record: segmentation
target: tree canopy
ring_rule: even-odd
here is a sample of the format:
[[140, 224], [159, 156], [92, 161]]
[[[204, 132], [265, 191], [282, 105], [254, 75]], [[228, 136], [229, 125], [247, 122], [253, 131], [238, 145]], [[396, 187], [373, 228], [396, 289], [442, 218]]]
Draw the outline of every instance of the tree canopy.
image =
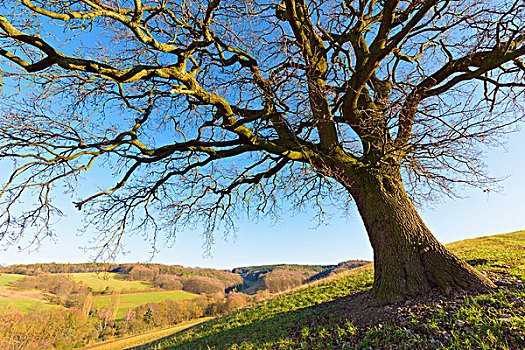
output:
[[[282, 2], [162, 0], [82, 0], [72, 1], [8, 0], [0, 14], [0, 67], [4, 82], [3, 116], [0, 122], [0, 157], [11, 159], [16, 165], [2, 192], [4, 241], [15, 242], [28, 227], [39, 225], [40, 237], [49, 233], [47, 224], [54, 210], [50, 194], [54, 186], [65, 183], [74, 188], [87, 171], [99, 164], [111, 170], [111, 185], [104, 181], [101, 189], [75, 202], [76, 207], [86, 212], [92, 225], [99, 228], [105, 246], [118, 244], [124, 231], [138, 229], [154, 232], [186, 223], [204, 222], [210, 243], [217, 225], [231, 226], [240, 210], [266, 214], [276, 210], [282, 197], [299, 207], [311, 202], [320, 205], [328, 198], [355, 200], [375, 251], [376, 275], [383, 245], [407, 247], [424, 255], [429, 250], [444, 252], [427, 231], [410, 200], [428, 199], [438, 192], [450, 193], [456, 183], [480, 184], [486, 181], [480, 145], [496, 143], [523, 116], [525, 35], [525, 5], [522, 1], [380, 0], [286, 0]], [[413, 291], [405, 285], [406, 295], [449, 283], [435, 276]], [[34, 207], [21, 211], [15, 208], [26, 191], [33, 193]], [[401, 236], [414, 238], [411, 244], [397, 240]]]

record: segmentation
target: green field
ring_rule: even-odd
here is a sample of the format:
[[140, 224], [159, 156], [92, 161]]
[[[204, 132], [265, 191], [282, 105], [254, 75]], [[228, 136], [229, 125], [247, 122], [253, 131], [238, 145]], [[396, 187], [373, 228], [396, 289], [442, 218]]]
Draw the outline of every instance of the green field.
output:
[[[215, 349], [249, 350], [260, 349], [416, 349], [525, 349], [525, 231], [487, 237], [448, 244], [451, 250], [499, 283], [499, 288], [484, 294], [430, 299], [421, 304], [405, 303], [382, 308], [364, 305], [356, 292], [365, 291], [371, 287], [373, 279], [373, 265], [367, 265], [307, 286], [252, 305], [172, 336], [137, 348], [140, 349]], [[363, 324], [351, 321], [354, 314], [348, 311], [349, 306], [368, 314], [371, 310], [384, 315], [389, 309], [395, 317]]]
[[19, 311], [26, 312], [34, 310], [40, 310], [52, 308], [58, 306], [56, 305], [50, 304], [43, 302], [39, 300], [31, 299], [19, 299], [9, 298], [11, 299], [4, 298], [0, 298], [0, 313], [11, 311]]
[[[159, 292], [148, 292], [142, 293], [120, 294], [119, 305], [117, 316], [118, 320], [126, 315], [126, 310], [140, 306], [149, 303], [157, 303], [166, 300], [174, 300], [174, 301], [186, 299], [191, 299], [197, 297], [198, 295], [182, 291], [163, 291]], [[94, 302], [99, 308], [109, 305], [113, 296], [111, 295], [99, 295], [94, 297]]]
[[[167, 300], [178, 300], [195, 298], [198, 295], [182, 291], [155, 291], [151, 283], [140, 281], [130, 281], [123, 279], [121, 274], [115, 273], [73, 273], [69, 275], [76, 281], [84, 285], [89, 287], [96, 292], [104, 291], [108, 286], [115, 291], [121, 292], [117, 316], [117, 320], [126, 315], [126, 310], [148, 303], [157, 302]], [[40, 300], [42, 297], [38, 295], [21, 297], [17, 294], [14, 298], [12, 294], [8, 297], [0, 297], [0, 312], [11, 310], [18, 310], [25, 312], [35, 309], [46, 309], [54, 306]], [[11, 282], [24, 277], [23, 275], [5, 274], [0, 275], [0, 288], [4, 288], [11, 293], [20, 294], [28, 292], [17, 292], [8, 286]], [[111, 294], [94, 296], [94, 301], [98, 308], [110, 305]]]
[[0, 274], [0, 287], [2, 287], [9, 286], [12, 282], [27, 276], [16, 274]]
[[0, 277], [0, 313], [12, 311], [20, 311], [25, 312], [35, 310], [47, 309], [52, 307], [56, 307], [56, 305], [46, 303], [40, 300], [42, 297], [41, 292], [35, 291], [18, 291], [11, 287], [11, 283], [27, 276], [16, 274], [2, 274]]
[[98, 292], [104, 291], [108, 287], [116, 291], [123, 292], [123, 293], [141, 291], [150, 291], [154, 289], [151, 283], [142, 281], [130, 281], [125, 279], [124, 275], [117, 273], [71, 273], [70, 276], [77, 282], [82, 282], [83, 285], [90, 287], [93, 291]]

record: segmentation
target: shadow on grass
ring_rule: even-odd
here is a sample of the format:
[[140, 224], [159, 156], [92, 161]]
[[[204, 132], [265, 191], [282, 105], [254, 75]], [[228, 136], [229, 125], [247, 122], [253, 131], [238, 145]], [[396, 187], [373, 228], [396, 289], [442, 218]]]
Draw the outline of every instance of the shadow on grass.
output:
[[[165, 337], [144, 345], [130, 348], [128, 350], [159, 349], [218, 349], [227, 348], [235, 344], [239, 345], [244, 342], [252, 344], [276, 343], [288, 337], [295, 337], [307, 336], [304, 329], [318, 329], [327, 325], [344, 324], [349, 321], [355, 323], [362, 323], [376, 322], [378, 317], [382, 319], [390, 317], [389, 313], [379, 312], [383, 309], [370, 306], [368, 291], [364, 291], [330, 301], [292, 311], [278, 313], [268, 317], [257, 313], [257, 308], [245, 310], [224, 316], [220, 319], [211, 321], [189, 328], [178, 334]], [[196, 339], [196, 334], [205, 329], [205, 334]]]

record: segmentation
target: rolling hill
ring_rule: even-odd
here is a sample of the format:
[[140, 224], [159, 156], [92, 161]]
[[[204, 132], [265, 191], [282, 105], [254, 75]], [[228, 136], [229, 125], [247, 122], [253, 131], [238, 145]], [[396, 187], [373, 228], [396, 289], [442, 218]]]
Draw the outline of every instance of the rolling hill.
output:
[[[485, 237], [448, 244], [450, 248], [489, 277], [498, 285], [498, 289], [484, 294], [470, 295], [434, 293], [394, 305], [379, 307], [371, 305], [367, 291], [373, 282], [373, 265], [360, 261], [351, 261], [335, 265], [275, 265], [242, 267], [232, 271], [134, 264], [125, 266], [112, 266], [115, 272], [93, 273], [68, 273], [72, 278], [89, 287], [94, 294], [93, 301], [101, 308], [118, 298], [117, 319], [126, 314], [126, 310], [142, 304], [168, 300], [191, 299], [204, 301], [203, 297], [181, 291], [161, 291], [151, 282], [132, 280], [126, 274], [138, 266], [141, 273], [155, 269], [184, 280], [206, 281], [215, 278], [225, 287], [244, 277], [244, 284], [235, 284], [235, 289], [245, 291], [251, 288], [255, 295], [249, 300], [261, 300], [241, 309], [194, 326], [210, 317], [198, 319], [189, 323], [152, 328], [143, 335], [131, 335], [99, 345], [105, 349], [120, 349], [162, 338], [134, 349], [379, 349], [521, 349], [525, 348], [525, 259], [525, 231]], [[54, 307], [45, 301], [45, 294], [37, 290], [16, 290], [10, 286], [25, 275], [3, 274], [0, 278], [0, 312], [14, 310], [28, 311]], [[293, 290], [274, 294], [256, 292], [292, 278], [298, 283]], [[60, 266], [38, 264], [25, 269], [28, 273], [49, 268], [59, 273], [63, 269], [81, 269], [85, 266]], [[120, 292], [112, 296], [108, 289]], [[23, 266], [16, 266], [19, 270], [24, 271]]]
[[[356, 260], [343, 262], [336, 265], [310, 265], [288, 264], [282, 264], [255, 266], [241, 267], [233, 269], [232, 272], [241, 275], [244, 281], [242, 286], [237, 288], [240, 292], [248, 294], [255, 294], [260, 291], [280, 292], [300, 285], [305, 284], [353, 269], [370, 263], [369, 261]], [[292, 280], [296, 283], [278, 283], [282, 280]]]
[[24, 312], [32, 310], [38, 310], [51, 308], [56, 306], [49, 303], [44, 300], [44, 294], [39, 291], [22, 291], [16, 290], [10, 287], [13, 282], [26, 277], [18, 274], [0, 274], [0, 313], [16, 310]]
[[[248, 294], [255, 294], [260, 291], [280, 292], [302, 284], [343, 272], [356, 267], [369, 263], [365, 261], [349, 261], [334, 265], [298, 265], [284, 264], [261, 266], [253, 266], [237, 268], [232, 271], [210, 269], [186, 268], [178, 265], [174, 266], [151, 264], [100, 264], [92, 267], [90, 263], [84, 264], [44, 264], [16, 265], [1, 268], [5, 272], [0, 275], [0, 310], [19, 310], [25, 312], [33, 310], [52, 307], [45, 299], [45, 294], [37, 290], [30, 292], [14, 291], [11, 284], [27, 275], [8, 273], [15, 271], [21, 271], [31, 276], [38, 272], [71, 277], [76, 282], [86, 287], [95, 294], [94, 300], [96, 307], [103, 307], [108, 306], [111, 294], [116, 292], [120, 294], [119, 300], [118, 319], [125, 314], [127, 309], [148, 303], [153, 303], [168, 299], [173, 300], [192, 299], [198, 294], [184, 291], [174, 291], [158, 290], [151, 281], [131, 280], [130, 273], [135, 266], [154, 268], [157, 274], [161, 273], [179, 278], [185, 278], [195, 276], [206, 279], [214, 279], [222, 283], [226, 292], [234, 290]], [[98, 269], [102, 271], [90, 272], [77, 272], [63, 273], [64, 270], [71, 271], [85, 270]], [[279, 287], [272, 289], [271, 283], [277, 283]], [[102, 269], [110, 269], [115, 272], [104, 271]], [[289, 284], [292, 279], [295, 284]]]
[[[139, 293], [123, 294], [118, 295], [118, 302], [117, 321], [126, 315], [126, 311], [148, 303], [157, 303], [166, 300], [171, 300], [175, 301], [187, 299], [192, 299], [197, 297], [197, 294], [190, 293], [183, 291], [151, 291]], [[115, 296], [111, 295], [98, 295], [93, 298], [94, 303], [99, 307], [108, 307], [111, 303], [111, 299]]]
[[365, 265], [277, 296], [158, 341], [133, 349], [369, 349], [524, 349], [525, 343], [525, 230], [508, 234], [484, 237], [457, 242], [447, 246], [492, 279], [498, 286], [497, 290], [477, 295], [464, 295], [458, 294], [445, 296], [435, 293], [402, 303], [381, 307], [372, 306], [366, 292], [371, 286], [373, 278], [373, 269], [371, 265]]
[[74, 273], [66, 274], [73, 278], [77, 282], [90, 288], [95, 292], [101, 292], [109, 288], [122, 293], [136, 292], [140, 291], [145, 292], [154, 290], [153, 286], [150, 282], [140, 281], [132, 281], [125, 279], [125, 275], [119, 273], [105, 272], [99, 273]]

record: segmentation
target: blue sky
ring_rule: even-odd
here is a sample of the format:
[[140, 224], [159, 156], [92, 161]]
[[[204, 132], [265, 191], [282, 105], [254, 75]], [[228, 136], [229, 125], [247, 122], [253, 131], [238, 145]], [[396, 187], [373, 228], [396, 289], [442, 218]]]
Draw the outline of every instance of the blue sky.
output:
[[[331, 264], [351, 259], [372, 259], [372, 251], [359, 215], [354, 207], [349, 217], [344, 217], [342, 213], [334, 212], [329, 225], [317, 227], [311, 212], [296, 214], [283, 210], [283, 217], [277, 222], [266, 220], [255, 222], [243, 221], [239, 223], [237, 235], [223, 239], [218, 235], [210, 256], [205, 254], [201, 230], [180, 232], [174, 242], [158, 245], [159, 251], [151, 261], [160, 263], [219, 268], [231, 268], [240, 266], [278, 263]], [[427, 205], [419, 211], [429, 227], [441, 242], [450, 242], [458, 240], [525, 229], [525, 212], [523, 202], [525, 195], [525, 186], [523, 182], [525, 170], [525, 130], [509, 136], [506, 149], [501, 148], [488, 151], [486, 159], [490, 174], [496, 177], [508, 177], [502, 184], [502, 192], [486, 193], [479, 189], [467, 189], [458, 193], [465, 198], [457, 199], [447, 199]], [[15, 246], [6, 251], [0, 251], [0, 264], [44, 262], [83, 262], [91, 260], [94, 251], [85, 251], [80, 248], [90, 245], [91, 235], [77, 236], [77, 229], [81, 227], [81, 216], [68, 198], [61, 198], [61, 209], [68, 215], [56, 225], [57, 236], [54, 241], [48, 240], [36, 251], [18, 251]], [[140, 237], [128, 237], [124, 243], [128, 254], [119, 257], [118, 262], [145, 262], [151, 259], [151, 245]], [[5, 165], [0, 170], [0, 184], [5, 180]]]
[[[148, 261], [197, 267], [230, 268], [242, 266], [276, 263], [331, 264], [351, 259], [371, 259], [373, 254], [362, 223], [355, 208], [348, 217], [343, 217], [341, 213], [335, 212], [329, 225], [319, 226], [311, 219], [312, 213], [308, 212], [297, 214], [283, 211], [283, 217], [277, 222], [266, 220], [256, 222], [240, 221], [236, 237], [230, 236], [225, 239], [218, 235], [210, 256], [205, 254], [201, 231], [186, 231], [179, 233], [175, 241], [168, 244], [161, 243], [157, 246], [160, 250], [151, 261], [151, 246], [140, 237], [128, 237], [124, 245], [129, 254], [118, 257], [118, 262], [144, 262]], [[427, 224], [441, 242], [450, 242], [463, 239], [515, 231], [525, 229], [525, 186], [523, 182], [525, 170], [525, 130], [510, 135], [505, 148], [492, 149], [487, 154], [486, 161], [491, 175], [499, 177], [509, 176], [501, 183], [502, 191], [486, 193], [479, 189], [467, 189], [459, 193], [465, 198], [444, 200], [436, 203], [431, 203], [420, 209], [420, 213]], [[68, 201], [63, 200], [64, 210], [68, 216], [58, 223], [56, 241], [45, 241], [38, 251], [18, 251], [16, 247], [0, 252], [0, 264], [44, 262], [88, 262], [93, 256], [93, 251], [84, 251], [81, 247], [89, 245], [90, 235], [78, 236], [75, 231], [80, 226], [81, 216]]]

